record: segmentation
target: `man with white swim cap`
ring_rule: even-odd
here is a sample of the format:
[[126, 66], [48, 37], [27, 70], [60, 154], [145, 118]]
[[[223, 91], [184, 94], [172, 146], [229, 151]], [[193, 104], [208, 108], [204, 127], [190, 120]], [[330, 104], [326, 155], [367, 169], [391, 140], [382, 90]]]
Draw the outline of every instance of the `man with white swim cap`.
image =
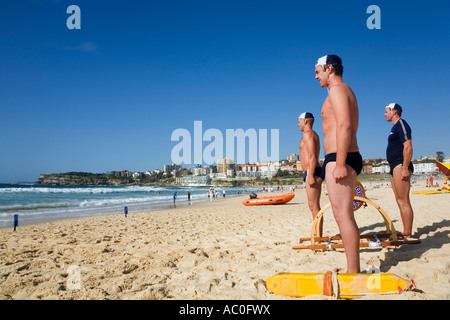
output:
[[359, 245], [360, 241], [358, 227], [354, 218], [353, 204], [357, 175], [362, 171], [362, 158], [360, 154], [356, 136], [359, 122], [359, 113], [357, 99], [351, 88], [342, 81], [343, 67], [341, 58], [335, 55], [327, 55], [318, 59], [315, 68], [315, 79], [319, 81], [321, 88], [328, 88], [328, 95], [323, 104], [321, 111], [323, 122], [322, 126], [324, 138], [323, 144], [325, 153], [325, 160], [323, 166], [328, 193], [334, 216], [340, 230], [345, 250], [347, 261], [347, 273], [360, 273]]
[[[321, 188], [324, 177], [322, 169], [319, 163], [320, 143], [319, 135], [313, 130], [314, 118], [313, 114], [309, 112], [303, 112], [298, 119], [299, 130], [303, 132], [303, 135], [299, 145], [301, 165], [304, 172], [304, 180], [306, 188], [308, 203], [311, 212], [314, 219], [321, 208], [320, 204]], [[323, 219], [320, 223], [318, 238], [322, 236]]]
[[392, 123], [393, 125], [388, 138], [388, 144], [386, 152], [387, 160], [390, 166], [391, 183], [400, 212], [403, 224], [403, 236], [411, 236], [413, 221], [413, 211], [409, 196], [410, 190], [410, 181], [414, 168], [411, 161], [413, 152], [412, 141], [412, 132], [410, 127], [406, 121], [401, 118], [402, 112], [402, 107], [396, 103], [391, 103], [385, 107], [385, 117], [387, 121]]
[[340, 57], [336, 55], [327, 55], [318, 59], [316, 66], [322, 66], [322, 67], [324, 71], [326, 70], [326, 66], [329, 65], [338, 64], [342, 66], [341, 70], [342, 71], [338, 72], [341, 76], [343, 72], [343, 70], [342, 61]]

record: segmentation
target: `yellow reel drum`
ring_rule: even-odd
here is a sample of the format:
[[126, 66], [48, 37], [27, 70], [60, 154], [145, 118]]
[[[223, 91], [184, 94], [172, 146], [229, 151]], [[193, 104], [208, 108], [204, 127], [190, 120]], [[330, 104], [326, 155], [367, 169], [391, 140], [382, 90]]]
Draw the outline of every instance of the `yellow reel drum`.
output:
[[[356, 181], [354, 196], [357, 197], [365, 198], [365, 192], [364, 188], [360, 182], [358, 181]], [[363, 204], [363, 202], [361, 201], [354, 201], [353, 206], [354, 211], [358, 210]]]

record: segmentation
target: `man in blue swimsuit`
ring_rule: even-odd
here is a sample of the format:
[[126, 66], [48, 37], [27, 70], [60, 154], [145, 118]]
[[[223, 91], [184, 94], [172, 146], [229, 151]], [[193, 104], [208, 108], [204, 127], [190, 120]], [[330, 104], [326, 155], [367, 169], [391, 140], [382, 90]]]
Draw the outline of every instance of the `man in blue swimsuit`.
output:
[[409, 197], [410, 189], [410, 182], [412, 174], [414, 170], [413, 166], [411, 162], [413, 152], [412, 143], [412, 138], [411, 129], [407, 122], [401, 118], [402, 111], [402, 107], [396, 103], [392, 103], [385, 107], [385, 116], [387, 121], [392, 123], [393, 125], [388, 138], [388, 144], [386, 152], [387, 160], [390, 166], [391, 183], [400, 212], [403, 224], [403, 236], [411, 236], [413, 221], [413, 211]]
[[[304, 179], [308, 201], [308, 204], [314, 220], [320, 209], [320, 200], [322, 183], [324, 179], [324, 174], [320, 165], [319, 166], [320, 139], [316, 132], [313, 130], [314, 118], [313, 114], [309, 112], [304, 112], [299, 116], [298, 123], [299, 128], [303, 133], [303, 135], [299, 145], [301, 165], [304, 172]], [[318, 236], [321, 237], [322, 231], [323, 221], [320, 221], [319, 234]]]
[[359, 113], [357, 100], [353, 90], [342, 80], [343, 70], [342, 60], [337, 55], [327, 55], [318, 59], [315, 68], [316, 79], [322, 88], [328, 88], [328, 95], [323, 104], [321, 111], [323, 121], [322, 126], [324, 137], [323, 145], [326, 157], [323, 166], [328, 194], [335, 219], [338, 225], [343, 242], [347, 261], [347, 273], [360, 273], [359, 247], [360, 241], [359, 230], [354, 217], [353, 206], [356, 181], [362, 167], [362, 160], [357, 141], [357, 133], [359, 121]]

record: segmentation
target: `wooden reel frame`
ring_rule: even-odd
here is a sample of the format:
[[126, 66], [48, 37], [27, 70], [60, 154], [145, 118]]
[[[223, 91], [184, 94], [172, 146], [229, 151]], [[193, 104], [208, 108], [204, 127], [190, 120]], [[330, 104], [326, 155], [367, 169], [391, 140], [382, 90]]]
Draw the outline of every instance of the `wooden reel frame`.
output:
[[[364, 204], [368, 204], [374, 207], [381, 215], [384, 221], [386, 228], [386, 233], [370, 235], [361, 235], [360, 239], [373, 239], [373, 242], [361, 242], [359, 247], [375, 247], [398, 246], [404, 244], [416, 244], [420, 243], [420, 240], [408, 240], [404, 239], [401, 233], [397, 233], [392, 221], [387, 213], [376, 203], [364, 197], [358, 196], [354, 196], [354, 209], [355, 211], [360, 208]], [[320, 224], [323, 218], [323, 214], [331, 205], [331, 203], [327, 203], [317, 214], [313, 221], [310, 238], [300, 238], [300, 242], [306, 241], [310, 241], [312, 245], [296, 246], [292, 248], [296, 250], [301, 249], [331, 249], [344, 248], [343, 243], [335, 244], [330, 243], [333, 240], [342, 240], [341, 236], [327, 237], [318, 237], [320, 230]], [[365, 196], [365, 192], [360, 183], [358, 181], [356, 188], [355, 194]], [[319, 242], [323, 242], [328, 240], [328, 244], [316, 244]], [[379, 239], [387, 239], [387, 241], [382, 241]], [[359, 185], [363, 190], [358, 190]], [[403, 239], [399, 239], [400, 236]]]

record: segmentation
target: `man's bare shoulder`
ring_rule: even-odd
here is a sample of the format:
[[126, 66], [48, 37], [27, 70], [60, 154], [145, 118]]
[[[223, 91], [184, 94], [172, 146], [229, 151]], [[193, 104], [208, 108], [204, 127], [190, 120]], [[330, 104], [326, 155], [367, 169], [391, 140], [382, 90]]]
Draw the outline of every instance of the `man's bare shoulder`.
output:
[[311, 130], [303, 133], [303, 137], [302, 140], [309, 140], [313, 138], [313, 131]]
[[310, 131], [304, 133], [303, 136], [302, 140], [305, 139], [307, 141], [314, 141], [318, 139], [318, 135], [314, 130], [310, 130]]
[[334, 109], [343, 105], [356, 105], [356, 98], [354, 93], [348, 84], [342, 83], [339, 84], [330, 88], [328, 97], [329, 97], [330, 104], [332, 107]]
[[329, 97], [334, 97], [332, 96], [343, 94], [347, 94], [350, 89], [351, 92], [351, 89], [346, 83], [342, 82], [329, 88]]

